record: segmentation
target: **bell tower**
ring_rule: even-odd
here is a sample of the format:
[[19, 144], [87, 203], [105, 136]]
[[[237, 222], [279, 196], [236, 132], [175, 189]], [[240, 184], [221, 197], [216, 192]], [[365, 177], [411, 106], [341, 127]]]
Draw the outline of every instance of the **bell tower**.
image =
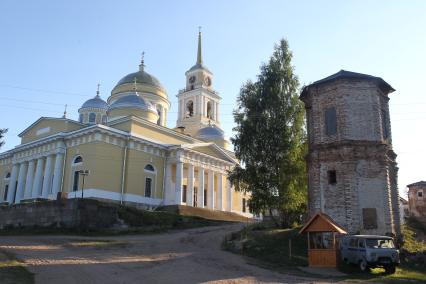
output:
[[186, 78], [186, 86], [184, 89], [180, 90], [177, 96], [179, 106], [177, 122], [177, 127], [184, 127], [186, 133], [192, 136], [200, 129], [205, 127], [210, 124], [220, 128], [219, 115], [219, 107], [221, 98], [217, 92], [213, 90], [212, 86], [213, 80], [213, 74], [203, 64], [201, 42], [201, 29], [198, 34], [198, 47], [196, 64], [189, 69], [185, 74]]

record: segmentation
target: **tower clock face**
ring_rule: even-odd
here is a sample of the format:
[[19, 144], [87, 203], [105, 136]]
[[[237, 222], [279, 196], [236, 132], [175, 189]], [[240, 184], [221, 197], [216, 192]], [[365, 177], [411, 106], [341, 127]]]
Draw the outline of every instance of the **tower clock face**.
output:
[[196, 77], [195, 76], [191, 76], [189, 79], [189, 83], [194, 83], [196, 79]]
[[211, 86], [211, 78], [210, 77], [206, 77], [204, 82], [206, 86]]

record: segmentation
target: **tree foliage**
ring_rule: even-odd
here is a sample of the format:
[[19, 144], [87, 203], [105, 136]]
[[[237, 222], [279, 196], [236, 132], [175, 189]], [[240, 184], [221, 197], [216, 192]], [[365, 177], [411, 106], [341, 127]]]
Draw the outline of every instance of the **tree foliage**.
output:
[[5, 133], [9, 130], [7, 129], [0, 129], [0, 149], [4, 144], [5, 142], [3, 140]]
[[236, 123], [234, 130], [236, 134], [232, 141], [234, 145], [236, 157], [240, 160], [242, 166], [237, 166], [230, 174], [230, 180], [237, 190], [248, 192], [252, 195], [249, 205], [253, 213], [278, 213], [279, 219], [275, 219], [276, 223], [285, 226], [289, 226], [300, 217], [306, 209], [307, 193], [306, 168], [304, 158], [306, 152], [304, 116], [304, 108], [298, 97], [299, 91], [299, 84], [298, 79], [291, 64], [292, 55], [289, 49], [287, 41], [283, 39], [277, 45], [268, 63], [262, 65], [256, 82], [248, 81], [241, 89], [237, 101], [237, 108], [234, 112], [234, 119]]

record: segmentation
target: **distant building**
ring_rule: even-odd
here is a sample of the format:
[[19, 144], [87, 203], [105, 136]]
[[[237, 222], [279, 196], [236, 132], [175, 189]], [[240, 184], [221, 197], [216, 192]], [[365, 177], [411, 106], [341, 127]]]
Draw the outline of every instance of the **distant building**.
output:
[[426, 223], [426, 200], [425, 196], [426, 192], [426, 181], [421, 181], [411, 184], [407, 185], [408, 189], [408, 199], [410, 216], [416, 217], [418, 219], [424, 223]]
[[409, 208], [408, 201], [405, 199], [401, 197], [400, 198], [400, 220], [401, 224], [404, 224], [406, 220], [409, 216]]
[[306, 108], [309, 151], [307, 158], [308, 167], [309, 211], [311, 217], [318, 212], [324, 212], [350, 233], [373, 234], [400, 234], [399, 195], [397, 185], [397, 172], [396, 155], [392, 149], [391, 128], [389, 111], [388, 94], [395, 90], [382, 79], [374, 76], [341, 70], [337, 73], [309, 85], [303, 88], [300, 98], [304, 103]]

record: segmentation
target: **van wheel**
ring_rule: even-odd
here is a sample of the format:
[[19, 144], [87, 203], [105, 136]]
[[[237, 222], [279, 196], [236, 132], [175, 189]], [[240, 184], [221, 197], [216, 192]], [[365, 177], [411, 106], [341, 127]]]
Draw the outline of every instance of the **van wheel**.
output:
[[367, 263], [365, 259], [363, 259], [359, 261], [359, 268], [361, 272], [365, 272], [368, 270], [368, 266]]
[[385, 272], [388, 274], [394, 274], [396, 270], [396, 269], [395, 265], [390, 265], [385, 267]]

